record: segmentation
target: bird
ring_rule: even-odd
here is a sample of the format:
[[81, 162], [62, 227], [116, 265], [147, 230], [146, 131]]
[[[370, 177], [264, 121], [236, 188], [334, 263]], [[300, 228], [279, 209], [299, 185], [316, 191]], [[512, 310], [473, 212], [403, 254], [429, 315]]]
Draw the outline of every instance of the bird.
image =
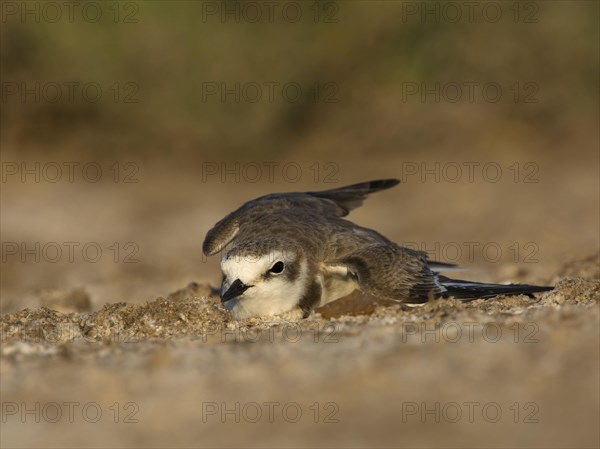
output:
[[249, 201], [217, 222], [207, 233], [202, 246], [203, 253], [208, 257], [223, 251], [220, 265], [222, 273], [220, 296], [222, 303], [235, 319], [241, 320], [253, 317], [272, 316], [296, 313], [306, 319], [316, 308], [348, 295], [357, 289], [367, 295], [413, 306], [426, 303], [431, 300], [453, 298], [462, 301], [491, 298], [501, 295], [527, 295], [552, 290], [553, 287], [522, 284], [491, 284], [449, 278], [439, 273], [458, 268], [453, 264], [430, 260], [426, 252], [400, 246], [374, 230], [360, 226], [344, 218], [371, 194], [396, 186], [400, 181], [396, 179], [380, 179], [322, 191], [273, 193]]

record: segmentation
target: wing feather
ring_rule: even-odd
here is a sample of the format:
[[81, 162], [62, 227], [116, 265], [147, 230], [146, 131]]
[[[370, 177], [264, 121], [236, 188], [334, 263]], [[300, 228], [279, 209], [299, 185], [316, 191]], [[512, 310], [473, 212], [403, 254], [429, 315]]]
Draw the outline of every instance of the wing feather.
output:
[[227, 244], [233, 240], [239, 231], [239, 226], [238, 222], [234, 216], [229, 215], [222, 220], [215, 224], [215, 226], [207, 233], [203, 243], [203, 253], [208, 256], [213, 255], [223, 250]]
[[317, 213], [327, 217], [342, 217], [347, 215], [349, 211], [361, 205], [363, 201], [369, 194], [395, 186], [400, 182], [394, 179], [385, 179], [356, 184], [335, 189], [317, 192], [297, 192], [273, 194], [267, 195], [248, 202], [218, 222], [208, 232], [203, 243], [203, 251], [205, 255], [213, 255], [221, 251], [244, 230], [246, 224], [254, 222], [261, 217], [283, 209], [292, 209], [309, 211], [313, 214]]
[[344, 257], [328, 263], [335, 266], [346, 265], [351, 272], [356, 275], [360, 290], [372, 296], [413, 304], [426, 302], [431, 298], [440, 295], [445, 290], [437, 283], [437, 276], [428, 265], [426, 255], [421, 252], [412, 250], [388, 243], [386, 244], [375, 244], [360, 248]]

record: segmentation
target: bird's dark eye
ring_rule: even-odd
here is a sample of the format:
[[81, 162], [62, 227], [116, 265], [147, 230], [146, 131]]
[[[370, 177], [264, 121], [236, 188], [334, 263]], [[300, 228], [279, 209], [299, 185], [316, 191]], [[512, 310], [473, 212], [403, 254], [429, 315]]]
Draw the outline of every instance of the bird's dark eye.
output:
[[285, 267], [284, 263], [280, 261], [278, 261], [273, 265], [269, 271], [271, 273], [277, 274], [282, 273]]

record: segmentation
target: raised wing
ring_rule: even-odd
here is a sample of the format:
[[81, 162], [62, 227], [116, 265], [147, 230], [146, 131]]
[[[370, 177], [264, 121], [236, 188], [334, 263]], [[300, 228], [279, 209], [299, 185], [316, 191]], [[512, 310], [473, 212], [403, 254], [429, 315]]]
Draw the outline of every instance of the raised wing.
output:
[[297, 192], [273, 194], [267, 195], [246, 203], [236, 210], [218, 222], [207, 234], [203, 243], [203, 251], [205, 255], [213, 255], [223, 250], [247, 224], [252, 222], [264, 215], [280, 209], [303, 209], [326, 216], [341, 217], [346, 216], [353, 209], [360, 206], [369, 194], [393, 187], [400, 182], [395, 179], [385, 179], [356, 184], [334, 189], [317, 192]]
[[346, 216], [352, 210], [360, 206], [369, 194], [390, 188], [396, 186], [400, 181], [396, 179], [387, 179], [383, 180], [378, 180], [355, 184], [336, 189], [317, 192], [307, 192], [307, 195], [320, 199], [324, 208], [326, 204], [335, 206], [330, 208], [331, 214], [340, 217]]

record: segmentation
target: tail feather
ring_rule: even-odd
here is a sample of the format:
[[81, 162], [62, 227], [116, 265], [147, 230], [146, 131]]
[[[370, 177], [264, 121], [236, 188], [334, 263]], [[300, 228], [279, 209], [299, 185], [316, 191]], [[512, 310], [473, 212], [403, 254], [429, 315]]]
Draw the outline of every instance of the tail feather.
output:
[[442, 276], [438, 276], [438, 282], [445, 290], [443, 294], [444, 297], [453, 297], [460, 300], [486, 299], [501, 295], [526, 295], [532, 297], [534, 293], [549, 291], [554, 289], [554, 287], [548, 286], [538, 286], [523, 284], [491, 284], [452, 279]]

